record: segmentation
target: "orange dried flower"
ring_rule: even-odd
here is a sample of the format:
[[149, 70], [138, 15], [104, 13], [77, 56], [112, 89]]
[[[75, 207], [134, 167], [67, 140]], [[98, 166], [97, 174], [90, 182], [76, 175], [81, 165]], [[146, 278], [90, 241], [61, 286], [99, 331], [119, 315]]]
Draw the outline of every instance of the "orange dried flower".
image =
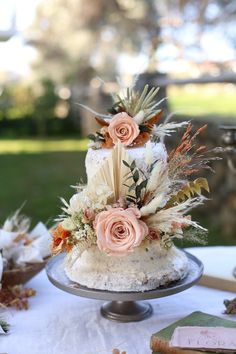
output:
[[138, 147], [142, 146], [148, 141], [150, 137], [150, 133], [148, 132], [141, 132], [136, 139], [135, 139], [131, 145], [133, 147]]
[[31, 288], [25, 288], [24, 289], [22, 285], [17, 285], [13, 286], [9, 286], [1, 289], [0, 292], [0, 308], [3, 307], [14, 307], [18, 310], [27, 310], [29, 306], [28, 299], [29, 297], [34, 296], [36, 295], [36, 291]]
[[114, 144], [111, 137], [110, 136], [108, 132], [103, 136], [104, 140], [102, 143], [102, 148], [108, 148], [108, 149], [113, 147], [114, 145]]
[[70, 231], [67, 230], [63, 228], [61, 224], [58, 225], [58, 226], [51, 231], [53, 238], [53, 242], [51, 246], [51, 250], [54, 255], [55, 255], [61, 252], [62, 251], [70, 251], [72, 247], [72, 245], [68, 243], [68, 238], [69, 238], [71, 234]]

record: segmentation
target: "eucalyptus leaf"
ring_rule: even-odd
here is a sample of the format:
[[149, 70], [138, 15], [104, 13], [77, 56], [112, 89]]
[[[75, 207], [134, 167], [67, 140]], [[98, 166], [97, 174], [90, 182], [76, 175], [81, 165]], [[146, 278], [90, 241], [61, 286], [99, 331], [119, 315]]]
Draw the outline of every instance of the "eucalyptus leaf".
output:
[[137, 183], [139, 179], [139, 171], [137, 170], [136, 169], [133, 175], [133, 179], [135, 183]]
[[123, 164], [127, 167], [130, 168], [130, 165], [124, 160], [122, 160]]
[[140, 185], [137, 185], [135, 189], [135, 192], [137, 199], [140, 199], [141, 195], [142, 188], [140, 188]]
[[136, 201], [136, 200], [132, 198], [127, 196], [126, 199], [128, 202], [135, 203]]
[[136, 165], [135, 160], [133, 160], [130, 166], [131, 171], [133, 171], [136, 167]]
[[141, 190], [145, 188], [146, 188], [148, 181], [149, 180], [146, 180], [142, 181], [139, 185], [139, 186]]

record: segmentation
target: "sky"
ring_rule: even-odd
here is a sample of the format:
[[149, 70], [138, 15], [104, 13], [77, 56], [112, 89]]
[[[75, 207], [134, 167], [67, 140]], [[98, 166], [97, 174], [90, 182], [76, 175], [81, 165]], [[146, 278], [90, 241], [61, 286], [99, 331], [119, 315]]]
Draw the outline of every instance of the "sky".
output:
[[16, 23], [17, 31], [16, 35], [9, 40], [5, 42], [0, 42], [0, 71], [10, 71], [20, 75], [26, 75], [29, 71], [29, 66], [30, 62], [34, 59], [36, 55], [36, 51], [31, 47], [25, 44], [22, 32], [32, 23], [37, 6], [40, 2], [40, 0], [8, 0], [7, 2], [4, 0], [0, 0], [0, 30], [5, 30], [9, 28], [11, 20], [12, 9], [14, 8], [16, 12]]

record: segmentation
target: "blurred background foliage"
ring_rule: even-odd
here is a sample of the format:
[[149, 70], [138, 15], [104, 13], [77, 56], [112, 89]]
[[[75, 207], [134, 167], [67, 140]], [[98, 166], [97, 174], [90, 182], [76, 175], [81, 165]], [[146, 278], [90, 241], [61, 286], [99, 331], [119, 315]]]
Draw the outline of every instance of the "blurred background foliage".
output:
[[[110, 106], [110, 94], [118, 91], [117, 76], [124, 85], [129, 85], [138, 73], [149, 83], [162, 86], [161, 97], [168, 96], [168, 102], [164, 104], [167, 113], [176, 111], [175, 120], [194, 118], [197, 127], [207, 121], [211, 125], [202, 141], [211, 146], [219, 145], [221, 133], [218, 128], [219, 123], [235, 124], [236, 110], [236, 3], [232, 0], [128, 0], [24, 0], [20, 2], [9, 0], [8, 4], [0, 0], [0, 167], [0, 218], [1, 222], [27, 199], [24, 211], [32, 216], [34, 222], [40, 219], [52, 225], [54, 217], [61, 211], [59, 197], [69, 198], [74, 191], [69, 187], [81, 179], [86, 180], [84, 162], [87, 146], [86, 134], [96, 129], [92, 115], [80, 109], [77, 103], [81, 102], [102, 113]], [[224, 160], [215, 165], [216, 175], [209, 177], [213, 192], [211, 202], [194, 215], [210, 230], [209, 244], [236, 244], [235, 226], [236, 200], [235, 176], [231, 175]], [[174, 137], [169, 143], [174, 144]], [[104, 85], [98, 77], [105, 81]]]

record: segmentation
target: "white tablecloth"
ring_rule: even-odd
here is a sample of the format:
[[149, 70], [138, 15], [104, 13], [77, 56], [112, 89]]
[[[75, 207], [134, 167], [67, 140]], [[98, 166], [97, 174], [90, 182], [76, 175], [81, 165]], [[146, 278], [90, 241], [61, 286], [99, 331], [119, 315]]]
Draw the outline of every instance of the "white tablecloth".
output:
[[48, 280], [44, 270], [26, 285], [38, 291], [36, 297], [30, 299], [30, 307], [28, 311], [20, 311], [10, 310], [7, 316], [11, 326], [11, 333], [6, 336], [0, 336], [0, 353], [15, 354], [111, 354], [113, 348], [117, 348], [130, 354], [150, 354], [149, 343], [151, 335], [175, 321], [197, 310], [224, 317], [229, 319], [236, 320], [236, 316], [227, 316], [223, 314], [224, 310], [223, 299], [233, 299], [235, 294], [199, 286], [195, 286], [181, 293], [164, 298], [149, 301], [153, 307], [154, 313], [152, 317], [141, 322], [127, 323], [115, 323], [101, 317], [100, 310], [103, 301], [80, 298], [60, 290], [53, 286]]

